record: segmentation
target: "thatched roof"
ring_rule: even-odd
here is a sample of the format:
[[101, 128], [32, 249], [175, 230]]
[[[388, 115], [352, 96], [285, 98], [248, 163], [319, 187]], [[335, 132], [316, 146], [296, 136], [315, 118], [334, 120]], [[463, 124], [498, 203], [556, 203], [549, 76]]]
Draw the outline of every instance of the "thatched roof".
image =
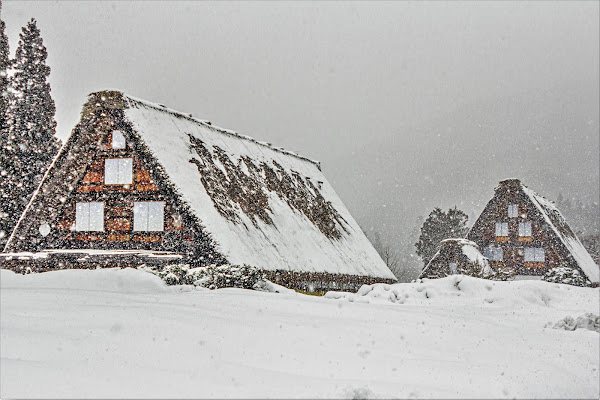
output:
[[[127, 140], [136, 140], [141, 149], [155, 159], [162, 175], [166, 176], [176, 195], [197, 218], [216, 243], [218, 251], [231, 263], [253, 265], [265, 269], [348, 274], [390, 279], [395, 279], [354, 220], [322, 173], [318, 162], [223, 128], [216, 127], [207, 121], [115, 91], [92, 93], [82, 113], [105, 108], [122, 108], [125, 123], [130, 125], [133, 135]], [[35, 214], [41, 208], [38, 200], [37, 206], [29, 209], [30, 216], [24, 219], [36, 218]], [[63, 153], [76, 147], [66, 143]], [[40, 215], [37, 220], [46, 221], [48, 216]], [[62, 155], [66, 160], [79, 155]], [[78, 140], [87, 133], [78, 132]], [[50, 175], [62, 171], [49, 171]], [[13, 247], [9, 251], [19, 251]]]
[[440, 247], [434, 256], [425, 267], [419, 276], [421, 278], [433, 276], [442, 277], [453, 274], [449, 267], [449, 263], [456, 262], [459, 264], [459, 273], [466, 264], [470, 273], [474, 273], [480, 276], [487, 276], [491, 274], [491, 270], [487, 259], [480, 253], [478, 245], [474, 242], [463, 238], [448, 238], [440, 242]]

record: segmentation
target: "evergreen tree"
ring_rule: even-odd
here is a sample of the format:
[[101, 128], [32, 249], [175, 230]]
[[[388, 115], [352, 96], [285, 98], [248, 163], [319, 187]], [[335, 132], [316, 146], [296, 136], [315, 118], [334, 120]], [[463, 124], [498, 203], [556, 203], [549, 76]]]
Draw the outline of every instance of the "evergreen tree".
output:
[[0, 252], [14, 223], [10, 217], [12, 213], [11, 201], [11, 188], [10, 184], [11, 170], [15, 165], [16, 155], [9, 139], [9, 104], [8, 100], [9, 92], [9, 70], [10, 66], [8, 38], [5, 33], [5, 24], [1, 17], [0, 12]]
[[0, 4], [0, 131], [2, 134], [2, 140], [5, 140], [8, 130], [8, 85], [9, 81], [8, 74], [8, 69], [10, 65], [9, 54], [9, 46], [8, 39], [5, 33], [5, 24], [1, 17], [1, 2]]
[[0, 240], [4, 241], [14, 226], [59, 147], [59, 143], [55, 135], [56, 123], [54, 119], [55, 111], [54, 102], [50, 95], [50, 86], [47, 80], [51, 70], [46, 64], [47, 53], [34, 18], [22, 30], [15, 58], [12, 62], [13, 69], [10, 82], [12, 91], [9, 97], [10, 107], [9, 111], [8, 136], [3, 144], [7, 154], [3, 162], [1, 195], [3, 204], [2, 217], [3, 215], [2, 228], [5, 238]]
[[429, 215], [422, 225], [419, 240], [415, 245], [417, 249], [417, 253], [421, 258], [426, 266], [438, 250], [441, 241], [450, 238], [464, 238], [468, 231], [467, 222], [469, 217], [463, 212], [455, 207], [445, 212], [436, 207]]

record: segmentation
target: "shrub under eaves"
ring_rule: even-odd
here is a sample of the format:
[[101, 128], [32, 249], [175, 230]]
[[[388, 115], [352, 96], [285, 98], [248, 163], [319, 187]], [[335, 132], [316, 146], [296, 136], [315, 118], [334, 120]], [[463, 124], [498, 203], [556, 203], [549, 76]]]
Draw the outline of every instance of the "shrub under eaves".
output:
[[213, 289], [231, 287], [235, 287], [249, 289], [253, 289], [256, 284], [265, 280], [264, 274], [258, 268], [246, 265], [213, 265], [202, 267], [190, 268], [189, 264], [175, 264], [164, 267], [161, 270], [145, 267], [146, 270], [158, 276], [162, 279], [169, 285], [193, 285]]

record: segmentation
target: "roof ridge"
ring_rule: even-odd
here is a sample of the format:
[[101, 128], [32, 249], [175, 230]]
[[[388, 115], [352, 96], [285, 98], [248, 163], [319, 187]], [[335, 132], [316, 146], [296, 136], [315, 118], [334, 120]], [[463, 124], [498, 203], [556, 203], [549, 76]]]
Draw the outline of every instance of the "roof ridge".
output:
[[159, 111], [164, 111], [200, 124], [201, 124], [218, 132], [232, 136], [261, 145], [277, 152], [291, 156], [313, 164], [320, 170], [321, 166], [320, 162], [301, 155], [295, 152], [280, 147], [276, 147], [267, 142], [260, 141], [249, 136], [241, 134], [233, 130], [228, 129], [213, 125], [209, 120], [200, 119], [193, 117], [191, 113], [186, 113], [172, 109], [161, 104], [155, 103], [120, 92], [128, 101], [142, 104], [145, 106], [153, 108]]

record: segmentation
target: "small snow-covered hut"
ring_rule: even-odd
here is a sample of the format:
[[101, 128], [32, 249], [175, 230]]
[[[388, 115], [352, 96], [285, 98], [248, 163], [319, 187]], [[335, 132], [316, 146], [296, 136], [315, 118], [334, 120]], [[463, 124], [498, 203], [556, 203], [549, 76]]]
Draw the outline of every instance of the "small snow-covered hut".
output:
[[587, 277], [592, 283], [598, 284], [600, 277], [600, 269], [567, 223], [565, 219], [553, 203], [522, 184], [519, 179], [509, 179], [500, 182], [496, 188], [495, 193], [467, 235], [468, 239], [478, 244], [494, 270], [511, 268], [518, 276], [541, 276], [552, 268], [565, 266], [576, 270]]
[[47, 172], [5, 246], [4, 262], [27, 259], [56, 260], [68, 267], [130, 265], [184, 262], [200, 265], [231, 263], [252, 265], [262, 269], [274, 279], [293, 288], [340, 289], [342, 283], [394, 282], [395, 277], [379, 256], [323, 175], [319, 163], [299, 155], [171, 109], [126, 95], [118, 90], [91, 93], [83, 108], [80, 121]]
[[490, 276], [491, 272], [488, 261], [480, 252], [477, 244], [469, 240], [461, 238], [451, 238], [440, 241], [440, 248], [421, 273], [419, 278], [440, 278], [451, 275], [460, 274], [482, 277]]

